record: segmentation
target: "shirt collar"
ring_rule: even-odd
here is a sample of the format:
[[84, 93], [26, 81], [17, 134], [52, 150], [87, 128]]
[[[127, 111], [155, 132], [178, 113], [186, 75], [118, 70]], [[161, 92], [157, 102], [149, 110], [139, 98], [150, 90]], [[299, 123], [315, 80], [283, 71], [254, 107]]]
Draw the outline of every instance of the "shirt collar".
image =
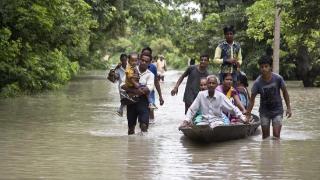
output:
[[[209, 96], [208, 90], [206, 90], [205, 93], [205, 97], [209, 98], [208, 99], [212, 97]], [[215, 99], [216, 99], [216, 94], [217, 94], [215, 90], [214, 96], [211, 98]]]
[[139, 75], [141, 75], [141, 76], [150, 72], [148, 69], [146, 71], [142, 72], [141, 73], [139, 68], [137, 68], [138, 70]]
[[[230, 45], [226, 42], [228, 41], [223, 41], [223, 44]], [[234, 42], [233, 40], [232, 45], [235, 45], [235, 41]]]

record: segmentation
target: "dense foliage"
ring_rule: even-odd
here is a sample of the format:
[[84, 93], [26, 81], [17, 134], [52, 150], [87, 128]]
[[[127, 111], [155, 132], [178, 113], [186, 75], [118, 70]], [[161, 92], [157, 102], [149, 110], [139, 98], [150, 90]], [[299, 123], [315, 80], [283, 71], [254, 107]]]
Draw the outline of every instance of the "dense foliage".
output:
[[48, 0], [41, 0], [37, 1], [27, 0], [22, 1], [2, 0], [0, 8], [0, 21], [1, 25], [0, 30], [1, 33], [0, 40], [1, 47], [0, 52], [0, 88], [2, 96], [8, 96], [16, 94], [20, 92], [28, 92], [30, 93], [46, 89], [55, 89], [70, 79], [72, 75], [78, 71], [79, 67], [79, 60], [88, 55], [88, 47], [90, 35], [90, 30], [95, 24], [90, 15], [90, 6], [82, 1]]
[[[22, 93], [31, 93], [49, 89], [56, 89], [66, 82], [81, 68], [105, 68], [112, 63], [117, 63], [121, 52], [140, 51], [142, 47], [149, 46], [154, 50], [154, 55], [164, 54], [170, 65], [175, 68], [185, 68], [189, 58], [198, 58], [203, 53], [207, 53], [213, 59], [215, 49], [218, 43], [224, 39], [222, 27], [228, 24], [236, 26], [236, 41], [240, 42], [243, 50], [244, 62], [241, 69], [254, 79], [258, 74], [257, 60], [264, 52], [267, 46], [272, 45], [273, 37], [275, 1], [261, 0], [215, 0], [211, 1], [201, 0], [137, 0], [131, 1], [117, 0], [1, 0], [0, 5], [0, 96], [10, 96]], [[281, 26], [281, 36], [280, 73], [287, 79], [302, 79], [305, 86], [319, 86], [320, 54], [319, 44], [320, 40], [320, 4], [315, 0], [281, 0], [280, 4], [282, 21]], [[190, 3], [197, 3], [200, 9], [190, 8]], [[211, 64], [211, 70], [216, 73], [219, 66]], [[192, 17], [196, 13], [201, 13], [202, 19], [196, 19]]]
[[[320, 69], [320, 55], [319, 51], [320, 31], [320, 4], [315, 0], [303, 1], [305, 0], [282, 0], [280, 5], [282, 22], [281, 27], [281, 33], [282, 37], [281, 44], [281, 59], [282, 67], [280, 70], [287, 78], [296, 78], [292, 75], [296, 74], [299, 79], [303, 80], [304, 86], [311, 86], [320, 85], [318, 80]], [[249, 8], [247, 8], [247, 14], [249, 18], [248, 28], [247, 30], [248, 36], [260, 41], [264, 41], [270, 44], [272, 41], [274, 21], [272, 14], [274, 13], [275, 5], [273, 1], [261, 0], [255, 3]]]

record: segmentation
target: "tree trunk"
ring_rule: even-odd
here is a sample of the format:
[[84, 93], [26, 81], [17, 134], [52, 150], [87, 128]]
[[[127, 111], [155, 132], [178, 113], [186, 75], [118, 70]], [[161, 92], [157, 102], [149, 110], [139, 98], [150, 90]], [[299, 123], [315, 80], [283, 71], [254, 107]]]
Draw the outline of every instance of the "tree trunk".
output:
[[296, 64], [297, 70], [298, 71], [297, 73], [303, 82], [304, 87], [315, 87], [314, 82], [316, 78], [317, 74], [316, 70], [311, 68], [311, 58], [308, 52], [308, 48], [304, 45], [302, 45], [298, 48]]
[[279, 74], [279, 62], [280, 44], [280, 20], [281, 22], [280, 15], [280, 9], [279, 5], [280, 3], [279, 1], [281, 0], [276, 0], [275, 18], [274, 38], [274, 42], [273, 65], [273, 72]]

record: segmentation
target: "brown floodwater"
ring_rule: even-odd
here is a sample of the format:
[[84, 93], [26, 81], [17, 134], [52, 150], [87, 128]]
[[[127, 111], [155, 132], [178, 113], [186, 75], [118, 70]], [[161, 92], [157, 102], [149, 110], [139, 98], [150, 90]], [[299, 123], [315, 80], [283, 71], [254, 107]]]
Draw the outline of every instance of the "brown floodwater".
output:
[[[184, 106], [182, 99], [186, 78], [179, 89], [178, 96], [171, 97], [170, 92], [182, 72], [176, 71], [167, 72], [164, 83], [161, 83], [165, 104], [156, 111], [156, 123], [151, 126], [148, 133], [143, 136], [139, 135], [128, 136], [126, 117], [118, 117], [115, 112], [119, 105], [119, 97], [116, 84], [105, 81], [104, 72], [95, 71], [88, 74], [80, 74], [61, 90], [44, 93], [37, 95], [5, 99], [0, 99], [0, 179], [110, 179], [114, 180], [119, 179], [230, 179], [320, 179], [320, 159], [318, 155], [320, 148], [320, 88], [303, 88], [300, 82], [287, 82], [292, 105], [293, 117], [289, 119], [285, 118], [283, 124], [282, 139], [278, 141], [270, 139], [262, 140], [260, 134], [244, 139], [212, 144], [199, 144], [188, 140], [178, 130], [178, 126], [184, 118]], [[256, 112], [259, 102], [257, 97], [254, 111]]]

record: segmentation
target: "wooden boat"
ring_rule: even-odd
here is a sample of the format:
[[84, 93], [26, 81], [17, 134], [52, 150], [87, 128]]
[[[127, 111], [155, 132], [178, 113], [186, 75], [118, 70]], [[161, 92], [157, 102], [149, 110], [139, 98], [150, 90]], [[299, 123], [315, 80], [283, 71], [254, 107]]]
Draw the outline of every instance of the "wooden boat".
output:
[[181, 128], [178, 130], [181, 130], [185, 136], [191, 139], [196, 141], [215, 142], [224, 141], [243, 138], [254, 135], [257, 129], [260, 125], [260, 120], [258, 116], [254, 115], [253, 116], [253, 121], [249, 124], [237, 124], [223, 125], [212, 128], [211, 129], [209, 125], [201, 125], [199, 126], [195, 125], [191, 127], [185, 128]]

